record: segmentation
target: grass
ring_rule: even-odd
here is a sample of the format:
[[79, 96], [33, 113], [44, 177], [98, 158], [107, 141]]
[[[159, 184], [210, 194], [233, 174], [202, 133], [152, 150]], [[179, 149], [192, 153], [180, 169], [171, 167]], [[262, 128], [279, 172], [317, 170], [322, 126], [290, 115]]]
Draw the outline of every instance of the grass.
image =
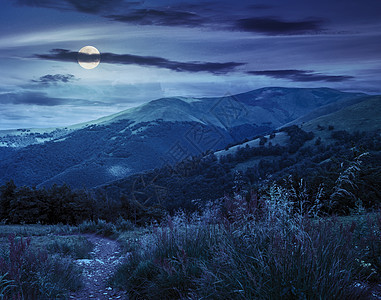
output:
[[248, 203], [240, 197], [228, 198], [220, 205], [209, 206], [202, 214], [188, 216], [181, 212], [151, 232], [146, 234], [132, 247], [130, 259], [119, 268], [112, 281], [114, 286], [127, 290], [131, 299], [198, 299], [202, 298], [213, 299], [365, 299], [371, 295], [371, 282], [380, 282], [381, 224], [381, 213], [376, 213], [371, 215], [346, 218], [329, 218], [312, 220], [300, 215], [292, 215], [286, 196], [278, 189], [265, 199], [261, 199], [255, 203]]
[[7, 273], [0, 275], [0, 299], [4, 299], [9, 290], [15, 285], [11, 284], [13, 283], [13, 280], [8, 280], [7, 277], [8, 273]]
[[189, 215], [179, 211], [160, 225], [155, 224], [145, 228], [135, 228], [131, 222], [119, 218], [114, 224], [102, 220], [85, 222], [77, 227], [32, 225], [0, 225], [0, 299], [21, 299], [36, 298], [40, 299], [65, 298], [70, 291], [81, 287], [81, 270], [73, 263], [73, 259], [88, 258], [93, 246], [87, 239], [74, 233], [94, 233], [117, 239], [122, 245], [129, 258], [119, 268], [111, 280], [112, 286], [128, 291], [130, 299], [323, 299], [370, 299], [373, 287], [381, 282], [381, 212], [343, 217], [311, 218], [292, 213], [291, 204], [283, 190], [274, 186], [268, 197], [261, 199], [252, 197], [247, 200], [239, 196], [209, 203], [202, 208], [200, 212]]
[[[135, 226], [129, 221], [120, 218], [113, 224], [102, 220], [85, 222], [77, 227], [62, 225], [0, 225], [0, 299], [46, 299], [67, 298], [69, 292], [81, 288], [82, 280], [82, 271], [72, 260], [77, 259], [90, 258], [90, 253], [93, 249], [93, 244], [77, 233], [94, 233], [108, 237], [117, 238], [123, 236], [123, 240], [136, 241], [147, 230], [141, 229], [135, 230]], [[124, 244], [127, 253], [128, 245]]]
[[0, 258], [0, 280], [2, 298], [7, 299], [49, 299], [66, 297], [69, 291], [81, 288], [81, 270], [68, 258], [63, 258], [57, 255], [51, 255], [47, 252], [31, 246], [31, 238], [15, 238], [14, 234], [9, 236], [9, 248], [7, 253], [3, 253]]
[[151, 230], [153, 229], [140, 227], [141, 228], [136, 228], [132, 231], [126, 231], [120, 232], [118, 237], [117, 240], [120, 244], [125, 253], [130, 252], [131, 252], [135, 249], [140, 245], [140, 239], [145, 236], [151, 232], [153, 231]]
[[84, 237], [80, 236], [55, 236], [41, 242], [37, 240], [32, 240], [33, 242], [32, 244], [40, 248], [44, 248], [51, 254], [58, 254], [76, 259], [81, 259], [90, 258], [90, 253], [93, 249], [94, 245], [90, 242]]
[[61, 224], [55, 225], [27, 224], [29, 225], [0, 225], [0, 238], [7, 238], [10, 234], [14, 234], [17, 236], [29, 237], [34, 236], [45, 236], [51, 234], [71, 234], [76, 232], [76, 227]]
[[0, 225], [0, 299], [47, 299], [66, 298], [69, 292], [81, 288], [82, 282], [82, 270], [74, 263], [73, 259], [89, 258], [94, 245], [88, 241], [85, 237], [78, 235], [78, 228], [64, 225]]

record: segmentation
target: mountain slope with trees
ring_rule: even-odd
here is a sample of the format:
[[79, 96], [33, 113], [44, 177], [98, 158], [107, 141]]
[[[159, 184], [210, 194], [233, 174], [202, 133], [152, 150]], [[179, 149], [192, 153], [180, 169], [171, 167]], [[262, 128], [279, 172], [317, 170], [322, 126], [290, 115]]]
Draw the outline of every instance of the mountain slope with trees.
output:
[[228, 95], [217, 98], [188, 98], [180, 97], [158, 99], [137, 107], [97, 120], [86, 123], [53, 130], [38, 130], [22, 129], [14, 132], [10, 131], [0, 132], [0, 144], [7, 147], [0, 147], [0, 184], [12, 180], [18, 185], [25, 185], [42, 187], [65, 183], [74, 188], [93, 187], [117, 180], [139, 172], [177, 163], [184, 159], [211, 150], [223, 149], [228, 145], [266, 133], [317, 109], [335, 103], [350, 104], [356, 99], [364, 97], [362, 93], [347, 93], [325, 88], [315, 89], [264, 88], [237, 95]]

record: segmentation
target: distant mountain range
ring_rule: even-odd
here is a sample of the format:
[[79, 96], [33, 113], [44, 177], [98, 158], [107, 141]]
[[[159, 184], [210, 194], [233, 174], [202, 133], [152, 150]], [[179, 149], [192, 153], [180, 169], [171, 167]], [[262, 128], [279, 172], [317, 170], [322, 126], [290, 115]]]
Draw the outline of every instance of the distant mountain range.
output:
[[275, 129], [291, 124], [301, 124], [304, 130], [314, 130], [320, 124], [325, 126], [332, 123], [336, 128], [365, 129], [370, 127], [375, 128], [380, 124], [380, 97], [357, 93], [346, 93], [331, 89], [264, 88], [245, 93], [214, 98], [194, 98], [176, 97], [159, 99], [119, 113], [93, 121], [63, 128], [43, 129], [24, 129], [0, 131], [0, 185], [12, 178], [17, 185], [42, 186], [66, 183], [73, 187], [93, 187], [117, 180], [142, 171], [176, 163], [185, 158], [205, 152], [223, 149], [229, 144], [270, 133]]

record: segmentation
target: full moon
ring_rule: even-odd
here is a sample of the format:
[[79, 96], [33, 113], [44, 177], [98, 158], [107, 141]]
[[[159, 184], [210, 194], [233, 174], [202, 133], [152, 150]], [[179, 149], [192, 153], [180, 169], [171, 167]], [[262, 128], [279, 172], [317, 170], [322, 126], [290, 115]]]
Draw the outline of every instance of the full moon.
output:
[[100, 62], [100, 52], [95, 47], [91, 46], [86, 46], [82, 48], [81, 48], [78, 53], [78, 62], [80, 66], [86, 69], [92, 69], [98, 66]]

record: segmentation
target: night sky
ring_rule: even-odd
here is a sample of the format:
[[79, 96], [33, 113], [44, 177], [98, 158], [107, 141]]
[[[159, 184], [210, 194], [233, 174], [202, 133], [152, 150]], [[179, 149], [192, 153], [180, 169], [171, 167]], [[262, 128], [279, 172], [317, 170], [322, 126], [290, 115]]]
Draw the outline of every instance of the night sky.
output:
[[[229, 0], [209, 1], [157, 0], [143, 1], [107, 0], [2, 0], [0, 12], [0, 129], [48, 127], [64, 126], [95, 119], [157, 98], [171, 96], [222, 96], [270, 86], [297, 87], [328, 87], [346, 91], [358, 91], [381, 95], [381, 0], [279, 0], [245, 1]], [[77, 62], [77, 52], [85, 45], [92, 45], [101, 52], [101, 64], [93, 70], [83, 69]]]

